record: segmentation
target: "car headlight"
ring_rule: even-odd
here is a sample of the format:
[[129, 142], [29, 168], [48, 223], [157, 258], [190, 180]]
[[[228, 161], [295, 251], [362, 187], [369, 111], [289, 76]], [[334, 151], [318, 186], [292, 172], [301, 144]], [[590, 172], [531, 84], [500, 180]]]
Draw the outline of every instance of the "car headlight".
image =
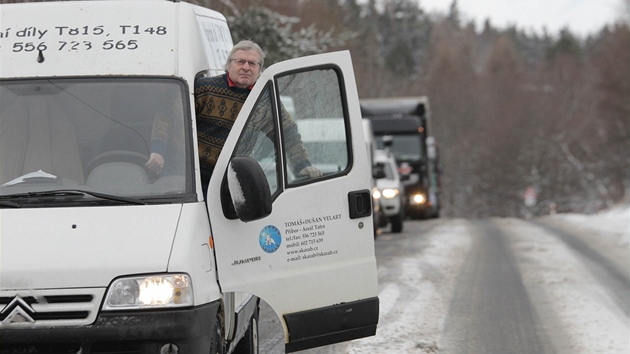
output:
[[414, 202], [417, 204], [421, 204], [425, 203], [426, 199], [424, 195], [420, 194], [415, 194], [413, 197]]
[[151, 308], [176, 307], [193, 306], [193, 297], [192, 284], [189, 276], [185, 274], [166, 274], [164, 275], [155, 275], [123, 278], [115, 280], [110, 286], [103, 307], [104, 310], [144, 309]]
[[399, 194], [399, 190], [395, 188], [385, 188], [384, 190], [383, 188], [382, 194], [384, 198], [391, 199], [395, 197]]
[[380, 199], [381, 195], [380, 191], [377, 189], [373, 189], [372, 194], [373, 199], [376, 200]]

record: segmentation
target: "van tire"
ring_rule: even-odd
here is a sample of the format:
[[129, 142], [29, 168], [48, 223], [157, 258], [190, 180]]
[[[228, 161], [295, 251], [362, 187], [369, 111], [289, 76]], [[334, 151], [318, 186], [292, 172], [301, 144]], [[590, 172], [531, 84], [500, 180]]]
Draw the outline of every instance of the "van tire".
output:
[[210, 354], [226, 354], [226, 350], [223, 338], [222, 319], [220, 315], [218, 315], [215, 321], [215, 324], [213, 332], [212, 341], [210, 347]]
[[398, 214], [396, 215], [391, 217], [390, 219], [392, 232], [397, 233], [398, 233], [402, 232], [403, 228], [403, 219], [402, 214]]
[[237, 344], [233, 353], [234, 354], [259, 354], [259, 334], [258, 327], [259, 311], [260, 311], [258, 306], [255, 312], [250, 319], [248, 328], [245, 334]]

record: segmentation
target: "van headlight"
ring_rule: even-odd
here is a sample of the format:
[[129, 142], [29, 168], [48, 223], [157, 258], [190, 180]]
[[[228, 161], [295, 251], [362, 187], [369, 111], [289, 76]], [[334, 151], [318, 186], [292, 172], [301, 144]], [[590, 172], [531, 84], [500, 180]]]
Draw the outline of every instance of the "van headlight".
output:
[[115, 280], [110, 286], [102, 310], [150, 309], [169, 307], [181, 307], [193, 305], [193, 297], [192, 284], [189, 276], [185, 274], [167, 274], [163, 275], [155, 275], [123, 278]]
[[426, 201], [426, 199], [424, 195], [419, 193], [414, 195], [413, 196], [413, 201], [417, 204], [424, 204]]
[[387, 199], [391, 199], [396, 197], [399, 194], [399, 190], [395, 188], [384, 188], [382, 192], [382, 196]]

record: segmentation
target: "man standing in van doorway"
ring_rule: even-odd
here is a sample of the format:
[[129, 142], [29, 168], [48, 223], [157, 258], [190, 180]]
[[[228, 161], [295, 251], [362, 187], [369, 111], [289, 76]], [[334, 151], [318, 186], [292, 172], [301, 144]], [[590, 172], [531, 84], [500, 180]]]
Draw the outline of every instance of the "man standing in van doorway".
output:
[[[236, 44], [229, 53], [227, 61], [224, 67], [226, 73], [212, 77], [203, 77], [196, 79], [194, 89], [199, 155], [201, 171], [201, 180], [205, 197], [209, 180], [217, 160], [227, 137], [248, 95], [262, 72], [264, 63], [264, 51], [255, 43], [247, 39]], [[298, 144], [289, 144], [292, 148], [299, 151], [292, 151], [292, 156], [298, 156], [300, 161], [296, 161], [294, 165], [301, 176], [318, 177], [322, 175], [320, 170], [312, 166], [301, 140]], [[146, 167], [155, 173], [159, 173], [164, 164], [164, 157], [158, 153], [152, 152]], [[286, 125], [296, 125], [293, 121]]]

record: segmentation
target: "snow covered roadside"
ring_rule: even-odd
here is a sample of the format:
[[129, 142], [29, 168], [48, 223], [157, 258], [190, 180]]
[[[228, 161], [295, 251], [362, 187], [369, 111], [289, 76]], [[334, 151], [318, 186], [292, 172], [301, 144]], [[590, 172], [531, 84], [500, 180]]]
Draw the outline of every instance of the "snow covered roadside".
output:
[[591, 215], [571, 214], [559, 214], [541, 218], [550, 222], [560, 222], [571, 225], [580, 229], [580, 234], [584, 234], [589, 240], [591, 245], [597, 248], [600, 253], [606, 254], [613, 258], [615, 261], [625, 268], [629, 267], [628, 258], [630, 250], [630, 203], [625, 203], [600, 213]]
[[[616, 265], [625, 263], [626, 274], [630, 253], [630, 204], [595, 215], [559, 214], [532, 220], [523, 220], [512, 218], [491, 218], [509, 238], [511, 249], [518, 266], [537, 321], [542, 342], [553, 346], [549, 352], [579, 354], [629, 354], [630, 327], [628, 316], [611, 297], [610, 290], [603, 287], [591, 270], [589, 262], [549, 230], [538, 224], [548, 222], [562, 226], [571, 236], [578, 237], [601, 254], [617, 259]], [[450, 310], [453, 293], [475, 236], [471, 232], [471, 220], [441, 219], [421, 222], [434, 223], [435, 227], [422, 227], [428, 232], [405, 239], [385, 234], [376, 246], [384, 248], [390, 244], [400, 248], [400, 252], [390, 249], [380, 255], [378, 267], [379, 279], [380, 317], [376, 336], [309, 350], [309, 354], [365, 354], [370, 353], [395, 354], [404, 353], [425, 354], [438, 353], [445, 347], [443, 334], [446, 317]]]
[[451, 302], [451, 295], [456, 284], [463, 263], [470, 248], [471, 241], [466, 228], [466, 220], [452, 220], [432, 229], [429, 233], [421, 236], [428, 242], [421, 253], [406, 257], [393, 259], [386, 264], [379, 263], [379, 279], [385, 278], [392, 280], [379, 285], [380, 312], [378, 328], [376, 336], [314, 350], [308, 353], [387, 354], [414, 353], [420, 354], [438, 353], [445, 318]]
[[625, 203], [612, 208], [612, 209], [601, 212], [597, 214], [590, 215], [574, 214], [558, 214], [549, 216], [550, 219], [561, 219], [567, 222], [601, 234], [620, 246], [628, 246], [630, 243], [630, 203]]
[[451, 304], [453, 292], [460, 274], [462, 266], [470, 250], [471, 244], [468, 227], [469, 223], [463, 219], [449, 219], [447, 223], [441, 219], [423, 222], [423, 229], [429, 231], [421, 234], [409, 234], [402, 238], [399, 234], [381, 235], [377, 241], [385, 252], [379, 259], [378, 266], [380, 313], [376, 336], [305, 350], [304, 354], [399, 354], [403, 353], [426, 354], [438, 353], [446, 315]]
[[[533, 224], [510, 218], [501, 225], [510, 229], [510, 233], [514, 238], [513, 246], [517, 255], [524, 283], [546, 333], [556, 352], [560, 353], [617, 354], [627, 354], [630, 350], [629, 346], [630, 332], [627, 314], [619, 307], [586, 266], [584, 260], [557, 237], [550, 236], [544, 229]], [[610, 256], [616, 258], [627, 265], [629, 256], [630, 224], [630, 207], [622, 206], [594, 215], [560, 214], [548, 217], [550, 222], [560, 222], [580, 229], [579, 236]]]

